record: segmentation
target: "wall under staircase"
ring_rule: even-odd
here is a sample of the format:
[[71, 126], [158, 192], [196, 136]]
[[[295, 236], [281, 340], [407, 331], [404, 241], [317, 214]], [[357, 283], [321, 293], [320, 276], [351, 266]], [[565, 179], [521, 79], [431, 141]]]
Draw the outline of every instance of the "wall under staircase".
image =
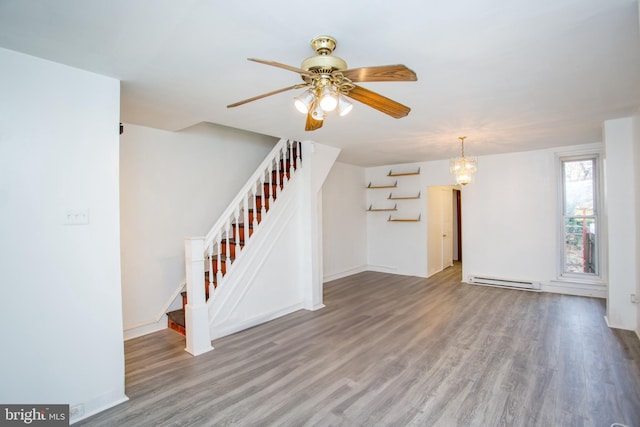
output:
[[[187, 238], [185, 245], [187, 272], [187, 302], [185, 313], [187, 344], [186, 351], [196, 355], [212, 350], [211, 340], [251, 327], [301, 309], [315, 310], [324, 306], [322, 302], [322, 260], [321, 187], [339, 153], [339, 149], [311, 142], [302, 142], [302, 161], [275, 200], [270, 203], [268, 212], [263, 213], [259, 227], [254, 227], [251, 237], [239, 252], [237, 246], [235, 262], [227, 266], [224, 278], [216, 274], [216, 285], [209, 287], [210, 298], [205, 300], [205, 269], [218, 269], [207, 261], [207, 256], [220, 253], [205, 242], [206, 238]], [[210, 230], [208, 242], [213, 235], [220, 241], [220, 229], [226, 230], [229, 223], [227, 219], [220, 219], [217, 229]], [[237, 211], [237, 199], [228, 210], [237, 219], [244, 215]], [[252, 208], [250, 202], [245, 202], [245, 208]], [[241, 222], [248, 222], [248, 216]]]

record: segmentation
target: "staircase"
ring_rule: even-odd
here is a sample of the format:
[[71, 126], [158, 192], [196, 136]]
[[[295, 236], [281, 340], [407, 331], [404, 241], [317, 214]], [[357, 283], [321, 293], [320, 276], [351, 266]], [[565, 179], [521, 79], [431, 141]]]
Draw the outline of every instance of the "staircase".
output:
[[[278, 196], [285, 188], [301, 164], [301, 143], [294, 141], [281, 140], [266, 158], [209, 232], [205, 240], [205, 256], [204, 293], [206, 301], [213, 297], [218, 286], [223, 286], [225, 277], [235, 263], [246, 245], [250, 244], [252, 235], [266, 219]], [[169, 328], [183, 335], [187, 335], [185, 316], [185, 309], [189, 299], [187, 292], [182, 291], [182, 308], [167, 313]]]

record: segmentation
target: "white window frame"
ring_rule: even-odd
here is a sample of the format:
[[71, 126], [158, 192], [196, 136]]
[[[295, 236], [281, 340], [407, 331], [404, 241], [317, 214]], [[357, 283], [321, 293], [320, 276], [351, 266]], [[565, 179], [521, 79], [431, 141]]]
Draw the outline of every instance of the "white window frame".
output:
[[[576, 151], [556, 153], [557, 199], [557, 211], [556, 215], [557, 231], [557, 272], [556, 277], [557, 281], [590, 284], [602, 284], [606, 275], [606, 233], [604, 219], [603, 188], [603, 157], [601, 148], [595, 148]], [[590, 160], [594, 158], [594, 178], [595, 182], [594, 189], [594, 203], [595, 221], [597, 233], [596, 250], [597, 273], [568, 273], [564, 271], [565, 261], [565, 234], [564, 177], [563, 162], [568, 161]]]

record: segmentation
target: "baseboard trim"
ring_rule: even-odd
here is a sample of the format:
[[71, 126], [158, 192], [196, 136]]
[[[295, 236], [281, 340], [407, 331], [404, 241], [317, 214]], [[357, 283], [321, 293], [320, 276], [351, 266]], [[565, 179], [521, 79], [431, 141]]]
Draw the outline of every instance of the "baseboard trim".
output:
[[124, 341], [125, 341], [142, 336], [162, 330], [168, 328], [167, 317], [165, 313], [158, 322], [144, 324], [136, 327], [130, 328], [124, 331]]
[[392, 266], [372, 265], [370, 264], [366, 266], [366, 270], [371, 271], [378, 272], [395, 274], [399, 274], [397, 271], [397, 267]]
[[[103, 399], [96, 399], [92, 402], [83, 403], [84, 408], [90, 408], [80, 416], [69, 420], [71, 426], [72, 425], [86, 419], [92, 416], [128, 401], [129, 399], [126, 395], [122, 395], [116, 399], [107, 403], [98, 402]], [[71, 405], [72, 407], [77, 405]]]
[[323, 277], [323, 282], [327, 282], [340, 279], [346, 277], [366, 271], [368, 270], [366, 265], [361, 266], [357, 267], [337, 273], [327, 275]]
[[607, 299], [607, 289], [606, 285], [596, 284], [586, 284], [570, 282], [554, 282], [541, 283], [541, 291], [546, 292], [589, 297], [591, 297]]

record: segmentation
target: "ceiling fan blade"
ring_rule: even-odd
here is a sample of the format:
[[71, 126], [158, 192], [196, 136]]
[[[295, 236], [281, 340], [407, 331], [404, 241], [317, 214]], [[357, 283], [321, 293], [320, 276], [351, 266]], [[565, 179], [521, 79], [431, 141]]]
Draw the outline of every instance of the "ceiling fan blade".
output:
[[227, 105], [227, 108], [230, 108], [245, 104], [259, 99], [273, 95], [290, 90], [304, 87], [309, 86], [306, 84], [299, 84], [276, 90], [247, 99], [231, 104]]
[[323, 123], [323, 120], [317, 120], [313, 118], [311, 112], [308, 112], [305, 127], [305, 131], [311, 131], [316, 130], [322, 127]]
[[417, 76], [414, 71], [401, 64], [396, 65], [380, 66], [350, 69], [341, 71], [342, 74], [354, 82], [372, 82], [395, 81], [417, 81]]
[[274, 61], [264, 60], [253, 58], [248, 58], [248, 60], [280, 68], [295, 72], [307, 76], [312, 76], [313, 74], [306, 70], [299, 68], [280, 63]]
[[410, 108], [399, 103], [374, 92], [359, 86], [355, 85], [355, 87], [351, 90], [346, 95], [375, 109], [398, 119], [407, 116], [411, 109]]

